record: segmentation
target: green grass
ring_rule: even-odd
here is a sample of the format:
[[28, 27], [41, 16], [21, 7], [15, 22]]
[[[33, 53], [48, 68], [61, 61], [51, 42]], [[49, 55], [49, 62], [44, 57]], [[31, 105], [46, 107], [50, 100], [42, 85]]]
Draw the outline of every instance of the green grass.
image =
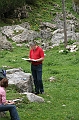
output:
[[[43, 103], [33, 103], [29, 102], [25, 96], [18, 93], [15, 86], [9, 86], [7, 89], [7, 99], [23, 98], [23, 101], [19, 103], [16, 104], [19, 115], [21, 119], [22, 120], [79, 120], [79, 51], [71, 53], [70, 52], [66, 53], [67, 52], [61, 53], [59, 53], [59, 50], [64, 49], [63, 44], [62, 46], [60, 45], [59, 47], [55, 47], [52, 49], [45, 51], [46, 57], [45, 55], [45, 59], [43, 63], [43, 81], [44, 85], [45, 93], [44, 95], [38, 95], [41, 96], [45, 99], [45, 102]], [[39, 26], [40, 22], [52, 22], [52, 21], [55, 16], [50, 14], [52, 8], [53, 10], [54, 6], [52, 5], [57, 3], [60, 5], [60, 9], [56, 8], [53, 12], [55, 13], [57, 10], [58, 12], [62, 11], [62, 5], [60, 1], [61, 0], [39, 0], [37, 4], [37, 6], [31, 6], [32, 10], [29, 14], [29, 18], [27, 19], [21, 20], [25, 22], [26, 21], [30, 23], [32, 29], [35, 30], [39, 30]], [[29, 63], [26, 61], [22, 60], [22, 57], [26, 57], [27, 59], [29, 52], [29, 48], [26, 48], [23, 44], [23, 47], [17, 47], [16, 44], [11, 41], [13, 46], [14, 47], [12, 51], [3, 50], [1, 51], [0, 49], [0, 67], [7, 66], [6, 69], [13, 68], [17, 68], [21, 67], [23, 70], [23, 71], [28, 73], [29, 72], [31, 73], [30, 67], [30, 63]], [[79, 18], [79, 16], [73, 12], [72, 7], [72, 2], [68, 0], [66, 2], [66, 9], [70, 11], [72, 13], [78, 18]], [[0, 120], [10, 120], [10, 117], [8, 111], [7, 114], [5, 118], [0, 118]], [[55, 77], [55, 81], [54, 82], [50, 82], [49, 79], [51, 76]], [[0, 25], [0, 26], [4, 26], [5, 25], [1, 20]]]
[[[29, 120], [78, 120], [79, 118], [79, 95], [79, 55], [79, 51], [72, 53], [59, 53], [59, 50], [64, 49], [63, 47], [59, 46], [60, 47], [56, 47], [50, 50], [45, 51], [46, 56], [44, 61], [43, 64], [43, 81], [44, 85], [45, 93], [44, 95], [38, 95], [41, 96], [45, 99], [45, 102], [43, 103], [30, 103], [25, 96], [19, 95], [20, 94], [16, 91], [16, 87], [12, 86], [13, 87], [9, 86], [7, 92], [7, 99], [12, 99], [24, 97], [24, 99], [20, 104], [16, 104], [19, 115], [21, 119], [22, 120], [28, 119]], [[23, 57], [28, 57], [29, 49], [25, 47], [16, 47], [16, 45], [14, 43], [14, 48], [12, 52], [8, 51], [0, 51], [0, 58], [1, 62], [0, 63], [0, 67], [2, 67], [2, 65], [9, 66], [11, 67], [9, 68], [16, 68], [20, 67], [26, 72], [31, 72], [30, 69], [30, 63], [21, 59]], [[54, 82], [50, 82], [49, 79], [51, 76], [55, 77], [56, 80]], [[1, 120], [5, 120], [5, 119], [9, 120], [10, 119], [9, 114], [8, 112], [6, 116], [9, 118], [1, 118]]]

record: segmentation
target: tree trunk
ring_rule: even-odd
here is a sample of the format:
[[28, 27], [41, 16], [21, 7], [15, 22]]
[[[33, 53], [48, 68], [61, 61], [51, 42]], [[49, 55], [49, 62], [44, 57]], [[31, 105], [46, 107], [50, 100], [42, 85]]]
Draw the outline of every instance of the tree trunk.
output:
[[66, 20], [65, 7], [65, 0], [62, 0], [62, 8], [63, 16], [64, 28], [64, 45], [66, 49], [67, 43], [67, 31]]
[[79, 0], [73, 0], [73, 4], [72, 7], [73, 5], [73, 10], [79, 14]]

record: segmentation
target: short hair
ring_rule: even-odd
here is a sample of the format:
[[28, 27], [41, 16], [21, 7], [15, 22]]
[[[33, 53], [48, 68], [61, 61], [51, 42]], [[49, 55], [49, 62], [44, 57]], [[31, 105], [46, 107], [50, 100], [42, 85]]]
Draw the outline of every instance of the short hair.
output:
[[6, 87], [4, 88], [8, 87], [8, 79], [7, 78], [3, 78], [0, 82], [0, 86], [2, 87]]
[[37, 44], [36, 41], [31, 41], [33, 42], [29, 42], [30, 47], [31, 46], [35, 46]]

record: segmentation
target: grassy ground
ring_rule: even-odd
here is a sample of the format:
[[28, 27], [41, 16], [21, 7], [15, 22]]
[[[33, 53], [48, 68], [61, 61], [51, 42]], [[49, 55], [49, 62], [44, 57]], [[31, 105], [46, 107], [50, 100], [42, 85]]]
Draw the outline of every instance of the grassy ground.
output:
[[[7, 99], [13, 99], [22, 97], [24, 98], [22, 102], [20, 104], [16, 104], [19, 115], [21, 119], [22, 120], [79, 120], [79, 92], [79, 66], [79, 51], [72, 53], [59, 53], [59, 50], [64, 49], [63, 45], [58, 47], [56, 47], [50, 50], [45, 51], [46, 56], [43, 65], [43, 81], [44, 85], [45, 93], [44, 95], [38, 95], [41, 96], [45, 99], [45, 103], [30, 103], [25, 96], [19, 95], [20, 94], [16, 91], [15, 86], [9, 86], [7, 90]], [[9, 68], [17, 68], [21, 67], [24, 71], [25, 72], [31, 72], [30, 69], [30, 63], [29, 63], [26, 61], [22, 60], [22, 57], [28, 57], [29, 49], [24, 46], [22, 47], [17, 47], [15, 43], [12, 43], [14, 48], [13, 47], [13, 51], [0, 51], [0, 67], [5, 66], [6, 66]], [[23, 20], [30, 22], [31, 28], [37, 30], [38, 30], [39, 24], [42, 21], [47, 21], [51, 22], [54, 16], [51, 16], [50, 13], [51, 9], [53, 9], [53, 3], [59, 3], [60, 7], [61, 6], [61, 2], [58, 0], [48, 0], [43, 2], [42, 0], [39, 0], [39, 5], [34, 7], [32, 5], [32, 12], [30, 12], [30, 16], [27, 20]], [[66, 8], [71, 12], [72, 10], [71, 5], [72, 7], [71, 1], [66, 0]], [[5, 118], [0, 118], [0, 120], [10, 120], [10, 117], [8, 112]], [[51, 76], [55, 77], [55, 81], [54, 82], [50, 82], [49, 79]], [[58, 8], [54, 10], [54, 12], [63, 10]], [[3, 26], [3, 23], [0, 22], [0, 26]], [[75, 14], [77, 17], [79, 16]]]
[[[8, 87], [7, 96], [8, 99], [13, 99], [21, 97], [24, 97], [24, 99], [21, 104], [16, 104], [21, 120], [62, 120], [78, 120], [79, 118], [79, 96], [79, 86], [78, 88], [79, 80], [79, 51], [72, 53], [59, 53], [59, 50], [64, 48], [60, 46], [61, 47], [56, 47], [50, 50], [45, 51], [46, 56], [43, 65], [43, 81], [44, 85], [45, 93], [44, 95], [38, 95], [41, 96], [45, 99], [45, 103], [31, 103], [23, 96], [19, 95], [14, 86], [12, 87]], [[2, 67], [2, 65], [7, 66], [8, 66], [11, 68], [20, 67], [26, 72], [30, 72], [30, 63], [21, 59], [23, 57], [27, 57], [30, 50], [24, 47], [16, 47], [16, 45], [14, 45], [14, 47], [13, 52], [7, 51], [0, 51], [0, 58], [1, 62], [0, 63], [0, 67]], [[50, 82], [49, 79], [51, 76], [55, 77], [55, 81], [54, 82]], [[7, 113], [7, 120], [9, 120], [9, 113]], [[5, 118], [0, 118], [1, 120], [5, 120]]]

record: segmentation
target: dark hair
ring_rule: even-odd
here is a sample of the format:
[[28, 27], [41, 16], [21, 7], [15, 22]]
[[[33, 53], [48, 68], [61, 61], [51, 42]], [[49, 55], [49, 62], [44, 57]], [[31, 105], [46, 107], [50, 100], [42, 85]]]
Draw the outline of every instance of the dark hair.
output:
[[8, 87], [8, 79], [7, 78], [3, 78], [0, 82], [0, 86], [2, 87], [6, 87], [4, 88]]

